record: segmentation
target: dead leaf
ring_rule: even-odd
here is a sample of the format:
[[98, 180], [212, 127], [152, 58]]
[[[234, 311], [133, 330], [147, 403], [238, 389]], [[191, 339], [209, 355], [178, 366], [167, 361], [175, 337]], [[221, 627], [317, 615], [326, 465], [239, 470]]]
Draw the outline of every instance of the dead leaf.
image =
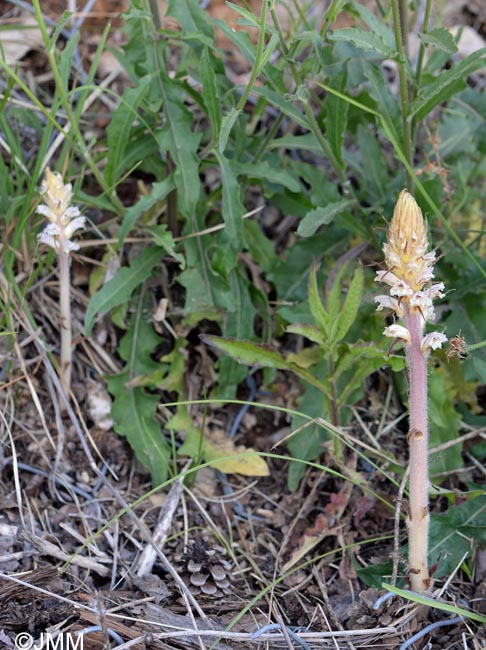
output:
[[204, 452], [206, 460], [212, 463], [212, 466], [224, 473], [231, 474], [240, 474], [246, 476], [269, 476], [269, 469], [265, 460], [253, 449], [235, 445], [232, 439], [223, 430], [213, 430], [205, 435], [204, 446]]

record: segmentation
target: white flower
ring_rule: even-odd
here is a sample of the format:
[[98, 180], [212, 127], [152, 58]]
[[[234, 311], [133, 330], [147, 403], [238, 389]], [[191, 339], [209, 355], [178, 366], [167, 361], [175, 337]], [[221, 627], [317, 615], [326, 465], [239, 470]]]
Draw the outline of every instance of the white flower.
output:
[[445, 288], [444, 284], [445, 283], [442, 282], [431, 285], [426, 291], [427, 294], [430, 299], [433, 300], [436, 298], [442, 298], [445, 296], [442, 292]]
[[375, 282], [383, 282], [393, 287], [398, 281], [399, 283], [399, 278], [390, 271], [386, 270], [381, 270], [376, 272]]
[[49, 222], [44, 229], [38, 236], [38, 241], [54, 248], [58, 252], [68, 254], [80, 247], [70, 240], [75, 232], [85, 227], [85, 217], [81, 216], [78, 208], [70, 205], [72, 197], [72, 185], [64, 183], [61, 175], [46, 168], [45, 180], [41, 183], [44, 202], [36, 208], [36, 212], [46, 217]]
[[410, 334], [407, 328], [400, 325], [396, 324], [389, 326], [384, 330], [383, 334], [388, 337], [394, 338], [400, 340], [406, 344], [410, 344]]
[[403, 280], [397, 279], [397, 282], [391, 287], [390, 292], [391, 295], [403, 297], [406, 296], [412, 296], [414, 293], [413, 289]]
[[398, 317], [403, 317], [404, 312], [398, 300], [390, 296], [385, 295], [375, 296], [374, 301], [378, 303], [377, 310], [378, 312], [386, 308], [391, 310], [395, 312]]
[[441, 348], [443, 343], [447, 342], [447, 337], [443, 333], [439, 332], [432, 332], [423, 337], [421, 344], [421, 350], [425, 355], [429, 350], [433, 350]]

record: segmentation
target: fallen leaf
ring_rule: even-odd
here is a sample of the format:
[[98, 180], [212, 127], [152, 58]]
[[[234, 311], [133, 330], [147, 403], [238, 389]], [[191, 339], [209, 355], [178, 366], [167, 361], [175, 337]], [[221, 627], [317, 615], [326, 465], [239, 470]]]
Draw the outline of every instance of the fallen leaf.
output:
[[269, 476], [269, 469], [267, 463], [255, 450], [239, 445], [235, 445], [232, 439], [224, 432], [220, 430], [213, 430], [205, 435], [204, 444], [204, 454], [207, 461], [212, 463], [212, 466], [224, 473], [229, 474], [240, 474], [246, 476]]

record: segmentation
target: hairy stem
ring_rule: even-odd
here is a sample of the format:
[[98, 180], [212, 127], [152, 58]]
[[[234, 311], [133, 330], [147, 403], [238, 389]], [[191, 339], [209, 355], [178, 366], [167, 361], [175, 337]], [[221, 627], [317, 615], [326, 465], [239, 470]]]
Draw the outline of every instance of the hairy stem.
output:
[[60, 364], [62, 385], [67, 397], [71, 386], [72, 362], [72, 328], [70, 298], [70, 258], [69, 253], [60, 248], [59, 255], [60, 299], [60, 323], [61, 345], [61, 360]]
[[411, 313], [407, 307], [405, 313], [405, 322], [410, 334], [410, 343], [407, 347], [407, 357], [409, 368], [409, 387], [410, 427], [408, 438], [410, 449], [410, 471], [408, 524], [409, 532], [409, 554], [410, 576], [412, 590], [421, 593], [428, 591], [431, 583], [428, 568], [428, 540], [429, 518], [428, 491], [429, 486], [428, 463], [427, 381], [427, 356], [421, 349], [423, 329], [423, 320], [420, 312]]

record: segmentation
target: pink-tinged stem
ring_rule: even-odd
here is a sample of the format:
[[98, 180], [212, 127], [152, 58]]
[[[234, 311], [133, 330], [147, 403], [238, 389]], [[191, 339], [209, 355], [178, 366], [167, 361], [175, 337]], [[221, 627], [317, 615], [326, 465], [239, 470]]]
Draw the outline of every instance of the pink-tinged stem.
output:
[[60, 248], [58, 257], [59, 261], [60, 295], [60, 323], [61, 345], [61, 379], [64, 390], [68, 396], [71, 384], [72, 364], [72, 331], [71, 316], [70, 293], [70, 254], [61, 248], [63, 243], [60, 237]]
[[409, 368], [409, 388], [410, 430], [408, 436], [410, 453], [409, 513], [408, 517], [410, 578], [412, 590], [421, 593], [428, 591], [431, 583], [428, 567], [428, 544], [429, 514], [428, 493], [429, 485], [428, 462], [427, 383], [427, 355], [420, 349], [423, 333], [423, 320], [419, 312], [412, 313], [405, 307], [405, 323], [410, 334], [410, 343], [407, 347], [407, 357]]

